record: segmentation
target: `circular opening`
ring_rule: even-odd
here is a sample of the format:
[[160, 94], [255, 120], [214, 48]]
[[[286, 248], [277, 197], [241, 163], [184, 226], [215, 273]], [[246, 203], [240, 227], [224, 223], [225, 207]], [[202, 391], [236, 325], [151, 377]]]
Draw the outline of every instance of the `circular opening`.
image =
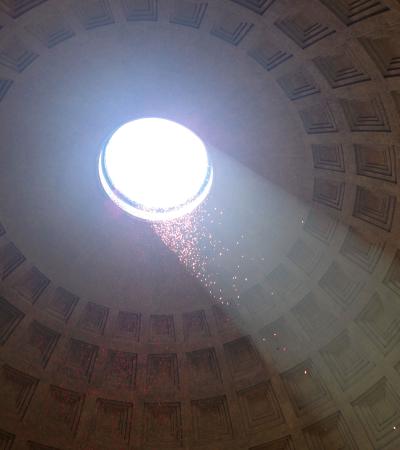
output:
[[143, 118], [126, 123], [116, 130], [107, 142], [100, 155], [99, 166], [100, 180], [108, 196], [122, 209], [132, 215], [146, 220], [155, 221], [171, 220], [192, 212], [205, 199], [211, 188], [213, 172], [205, 146], [201, 139], [189, 129], [173, 121], [157, 118]]

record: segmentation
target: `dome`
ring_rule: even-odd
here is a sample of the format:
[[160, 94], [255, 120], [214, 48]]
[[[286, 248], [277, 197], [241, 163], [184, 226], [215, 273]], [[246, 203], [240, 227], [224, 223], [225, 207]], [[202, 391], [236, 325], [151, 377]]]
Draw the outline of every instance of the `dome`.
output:
[[[396, 0], [85, 0], [0, 0], [0, 449], [33, 450], [161, 450], [398, 450], [400, 446], [400, 221], [398, 176], [400, 93], [400, 2]], [[213, 166], [206, 200], [184, 216], [161, 222], [134, 217], [109, 199], [99, 176], [99, 157], [111, 135], [124, 123], [155, 117], [180, 124], [202, 140]]]

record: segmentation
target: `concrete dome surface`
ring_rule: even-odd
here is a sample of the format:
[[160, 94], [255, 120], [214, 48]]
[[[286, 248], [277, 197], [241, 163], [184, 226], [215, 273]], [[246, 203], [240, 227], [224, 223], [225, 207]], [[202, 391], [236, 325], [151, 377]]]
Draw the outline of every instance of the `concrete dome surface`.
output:
[[[400, 0], [0, 0], [0, 450], [111, 450], [398, 450], [400, 446], [400, 246], [399, 167], [400, 109]], [[174, 222], [152, 224], [123, 213], [103, 192], [98, 174], [99, 154], [107, 139], [121, 124], [144, 117], [159, 117], [181, 123], [205, 141], [214, 167], [214, 181], [208, 200], [192, 214]]]

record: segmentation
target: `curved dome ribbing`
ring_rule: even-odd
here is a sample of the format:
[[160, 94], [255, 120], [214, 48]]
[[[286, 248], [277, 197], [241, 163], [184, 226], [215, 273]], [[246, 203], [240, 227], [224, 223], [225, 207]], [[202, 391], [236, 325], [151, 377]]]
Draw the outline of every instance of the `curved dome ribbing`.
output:
[[[4, 0], [0, 2], [0, 222], [0, 447], [7, 449], [98, 449], [322, 450], [396, 450], [400, 444], [400, 276], [398, 185], [398, 158], [400, 91], [400, 4], [398, 0], [363, 1], [361, 7], [348, 0], [269, 1], [99, 0]], [[215, 232], [227, 240], [243, 230], [243, 277], [239, 284], [240, 296], [228, 305], [215, 302], [146, 224], [132, 221], [109, 205], [98, 187], [96, 159], [104, 136], [122, 122], [149, 114], [166, 117], [190, 127], [221, 153], [217, 166], [222, 180], [210, 202], [229, 216]], [[240, 253], [226, 259], [226, 275]], [[226, 180], [235, 173], [235, 183]]]

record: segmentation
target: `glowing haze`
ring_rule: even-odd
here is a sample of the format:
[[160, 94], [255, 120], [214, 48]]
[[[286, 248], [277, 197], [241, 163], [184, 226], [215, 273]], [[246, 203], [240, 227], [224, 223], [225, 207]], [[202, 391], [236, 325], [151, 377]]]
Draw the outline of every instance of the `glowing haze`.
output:
[[182, 125], [165, 119], [155, 118], [145, 118], [126, 123], [114, 132], [101, 153], [99, 164], [100, 179], [105, 190], [112, 200], [121, 208], [132, 215], [151, 221], [161, 221], [175, 219], [191, 212], [205, 199], [210, 190], [213, 174], [204, 143], [197, 135]]

